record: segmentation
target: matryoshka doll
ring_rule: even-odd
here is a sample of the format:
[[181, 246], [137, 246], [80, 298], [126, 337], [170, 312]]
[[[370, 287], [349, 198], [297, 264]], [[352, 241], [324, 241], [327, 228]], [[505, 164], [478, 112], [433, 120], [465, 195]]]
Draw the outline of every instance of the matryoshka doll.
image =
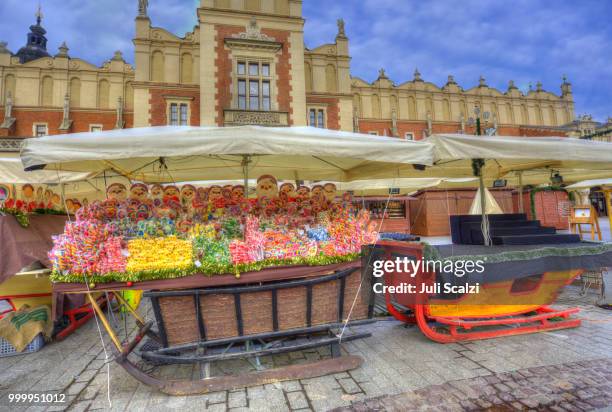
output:
[[275, 199], [278, 195], [278, 184], [276, 178], [270, 175], [261, 175], [257, 180], [256, 194], [258, 199], [265, 197], [269, 199]]
[[190, 184], [182, 186], [180, 193], [181, 204], [184, 210], [186, 210], [189, 216], [193, 216], [194, 211], [196, 202], [196, 190], [194, 186]]
[[61, 211], [63, 208], [61, 202], [61, 197], [56, 193], [52, 193], [51, 197], [51, 201], [50, 203], [51, 207], [50, 208], [57, 211]]
[[329, 208], [330, 205], [335, 202], [337, 191], [336, 185], [333, 183], [326, 183], [323, 187], [323, 194], [327, 208]]
[[44, 190], [42, 186], [39, 186], [36, 190], [36, 200], [35, 198], [36, 204], [36, 208], [42, 209], [45, 207], [43, 197], [43, 190]]
[[234, 185], [231, 190], [231, 198], [233, 203], [237, 205], [241, 203], [244, 200], [245, 196], [245, 189], [243, 185]]
[[196, 190], [196, 195], [199, 201], [207, 201], [208, 199], [208, 190], [210, 190], [206, 187], [198, 187]]
[[43, 197], [44, 207], [48, 209], [53, 209], [53, 205], [52, 200], [53, 194], [52, 190], [48, 189], [46, 189]]
[[127, 198], [127, 190], [124, 184], [118, 183], [113, 183], [107, 187], [106, 193], [107, 199], [112, 200], [119, 202], [124, 202]]
[[33, 211], [36, 207], [36, 201], [34, 187], [30, 184], [24, 184], [22, 187], [22, 195], [23, 207], [28, 211]]
[[295, 187], [292, 183], [288, 182], [284, 182], [286, 183], [281, 184], [279, 191], [279, 197], [284, 204], [295, 200], [297, 196], [295, 192]]
[[216, 208], [224, 208], [225, 204], [225, 201], [223, 195], [222, 189], [219, 185], [215, 185], [210, 187], [208, 194], [208, 198], [209, 202], [213, 204]]
[[298, 200], [301, 201], [308, 200], [310, 196], [310, 188], [302, 185], [298, 187], [297, 192], [296, 190]]
[[313, 212], [316, 216], [317, 213], [322, 210], [325, 203], [325, 198], [323, 192], [323, 185], [314, 185], [311, 190], [311, 203], [313, 207]]
[[233, 186], [231, 185], [224, 185], [222, 189], [222, 194], [226, 204], [227, 205], [232, 203], [232, 190]]
[[73, 199], [66, 199], [66, 212], [69, 214], [74, 214], [75, 211]]
[[166, 186], [163, 190], [163, 201], [167, 204], [171, 202], [175, 202], [180, 204], [180, 194], [179, 190], [176, 186], [172, 185], [168, 186]]
[[163, 195], [164, 197], [163, 189], [162, 185], [158, 184], [155, 184], [151, 186], [150, 197], [154, 207], [158, 207], [162, 206], [163, 202]]
[[145, 184], [139, 183], [134, 183], [130, 188], [130, 192], [129, 196], [130, 200], [140, 203], [144, 204], [148, 203], [148, 188]]
[[180, 193], [179, 188], [173, 185], [164, 187], [164, 206], [173, 210], [174, 219], [178, 216], [182, 209], [180, 198]]

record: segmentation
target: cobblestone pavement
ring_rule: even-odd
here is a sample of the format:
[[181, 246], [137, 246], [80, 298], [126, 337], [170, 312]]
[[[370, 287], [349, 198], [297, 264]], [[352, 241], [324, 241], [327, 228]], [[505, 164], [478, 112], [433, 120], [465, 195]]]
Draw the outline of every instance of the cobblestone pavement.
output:
[[[362, 328], [372, 332], [372, 337], [343, 344], [343, 351], [361, 356], [366, 360], [361, 367], [350, 372], [309, 379], [283, 382], [198, 396], [172, 397], [157, 392], [138, 382], [112, 362], [107, 365], [95, 322], [89, 323], [62, 342], [50, 344], [37, 353], [0, 359], [0, 410], [6, 409], [8, 393], [31, 391], [52, 391], [67, 394], [67, 404], [50, 407], [31, 407], [26, 410], [52, 410], [91, 411], [109, 408], [108, 375], [110, 371], [110, 398], [113, 410], [146, 410], [277, 411], [376, 410], [450, 410], [471, 409], [505, 410], [520, 409], [570, 410], [595, 409], [612, 405], [612, 312], [593, 307], [594, 294], [582, 299], [576, 294], [577, 288], [571, 287], [556, 303], [556, 307], [580, 306], [583, 323], [580, 328], [457, 344], [443, 345], [428, 341], [415, 326], [407, 326], [395, 321], [382, 321]], [[326, 348], [262, 358], [263, 365], [267, 367], [299, 363], [330, 357]], [[204, 374], [200, 365], [176, 365], [152, 368], [153, 373], [170, 378], [199, 378]], [[254, 369], [248, 362], [231, 361], [212, 365], [213, 375]]]

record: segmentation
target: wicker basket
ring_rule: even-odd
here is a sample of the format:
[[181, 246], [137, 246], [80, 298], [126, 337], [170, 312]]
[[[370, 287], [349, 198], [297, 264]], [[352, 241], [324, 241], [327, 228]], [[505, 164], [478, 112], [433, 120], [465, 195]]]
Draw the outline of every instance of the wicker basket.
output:
[[[294, 287], [284, 282], [285, 287], [269, 290], [257, 291], [262, 288], [261, 284], [252, 286], [255, 290], [251, 292], [244, 286], [239, 293], [226, 292], [222, 293], [180, 293], [154, 297], [153, 301], [158, 325], [165, 335], [166, 346], [195, 342], [199, 340], [211, 340], [279, 331], [336, 323], [345, 319], [355, 300], [355, 305], [351, 313], [351, 320], [365, 319], [370, 316], [372, 303], [370, 298], [371, 290], [370, 286], [364, 284], [359, 291], [361, 279], [361, 268], [354, 268], [341, 278], [326, 276], [315, 277], [303, 284], [298, 281]], [[270, 282], [265, 284], [264, 288], [283, 284], [283, 282]]]

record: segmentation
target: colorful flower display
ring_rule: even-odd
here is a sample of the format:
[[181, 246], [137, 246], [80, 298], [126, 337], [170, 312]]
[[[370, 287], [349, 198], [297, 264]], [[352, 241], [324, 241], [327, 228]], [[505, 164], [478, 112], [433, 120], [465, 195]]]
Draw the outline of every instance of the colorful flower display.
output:
[[299, 264], [317, 265], [355, 259], [361, 251], [362, 245], [375, 242], [378, 236], [366, 210], [355, 213], [333, 198], [334, 188], [326, 185], [326, 196], [316, 187], [311, 198], [308, 191], [294, 192], [293, 185], [283, 184], [279, 194], [275, 178], [267, 176], [259, 180], [258, 199], [245, 199], [242, 186], [227, 190], [214, 186], [208, 189], [185, 186], [148, 187], [140, 184], [132, 186], [129, 199], [124, 196], [124, 187], [109, 187], [109, 200], [95, 202], [78, 211], [75, 222], [67, 223], [64, 234], [54, 238], [54, 249], [49, 253], [54, 266], [53, 278], [57, 281], [81, 281], [78, 275], [86, 274], [95, 277], [96, 282], [119, 280], [133, 281], [174, 277], [198, 273], [215, 274], [238, 273], [276, 265]]

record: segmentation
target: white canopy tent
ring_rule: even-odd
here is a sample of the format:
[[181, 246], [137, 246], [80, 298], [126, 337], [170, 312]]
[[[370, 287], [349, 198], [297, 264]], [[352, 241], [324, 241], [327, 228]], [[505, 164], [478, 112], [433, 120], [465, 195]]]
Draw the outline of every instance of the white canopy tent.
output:
[[604, 179], [598, 179], [586, 180], [575, 183], [566, 187], [567, 190], [580, 190], [589, 189], [595, 187], [605, 187], [612, 188], [612, 178], [608, 178]]
[[307, 127], [271, 128], [255, 126], [234, 127], [161, 127], [128, 129], [103, 132], [48, 136], [25, 140], [21, 155], [24, 167], [31, 170], [41, 168], [56, 170], [99, 173], [112, 170], [130, 179], [149, 183], [203, 180], [242, 179], [263, 174], [270, 174], [281, 179], [299, 179], [345, 181], [370, 177], [367, 171], [372, 169], [384, 177], [396, 176], [399, 167], [415, 164], [431, 165], [433, 160], [433, 147], [426, 143]]
[[[568, 181], [572, 181], [608, 177], [612, 176], [612, 143], [560, 137], [481, 136], [458, 134], [435, 134], [424, 140], [434, 146], [434, 166], [417, 171], [412, 167], [400, 167], [397, 177], [442, 178], [467, 177], [473, 176], [471, 159], [485, 159], [484, 173], [485, 179], [494, 179], [505, 178], [518, 180], [517, 172], [530, 177], [530, 184], [544, 183], [548, 181], [552, 172], [558, 172]], [[368, 171], [371, 178], [378, 178], [376, 169], [372, 168]]]
[[[508, 175], [518, 177], [518, 186], [520, 191], [523, 185], [523, 172], [528, 171], [539, 171], [532, 180], [542, 183], [550, 181], [551, 173], [555, 172], [562, 177], [564, 173], [571, 173], [579, 181], [582, 171], [594, 172], [609, 175], [612, 171], [612, 143], [558, 137], [521, 137], [499, 136], [479, 136], [456, 134], [430, 136], [426, 141], [434, 145], [434, 166], [425, 172], [446, 177], [478, 175], [480, 180], [480, 210], [487, 211], [486, 201], [485, 180], [502, 178]], [[485, 239], [485, 244], [489, 244], [488, 233], [488, 220], [483, 212], [482, 229]]]
[[390, 188], [398, 188], [408, 192], [434, 187], [444, 188], [461, 187], [478, 185], [478, 178], [399, 178], [385, 179], [357, 180], [349, 182], [341, 182], [337, 183], [338, 189], [344, 191], [360, 191], [387, 190]]
[[25, 172], [20, 158], [2, 157], [0, 160], [0, 183], [9, 184], [55, 184], [71, 182], [84, 181], [92, 175], [89, 173], [58, 172], [53, 170], [44, 170], [29, 172]]

